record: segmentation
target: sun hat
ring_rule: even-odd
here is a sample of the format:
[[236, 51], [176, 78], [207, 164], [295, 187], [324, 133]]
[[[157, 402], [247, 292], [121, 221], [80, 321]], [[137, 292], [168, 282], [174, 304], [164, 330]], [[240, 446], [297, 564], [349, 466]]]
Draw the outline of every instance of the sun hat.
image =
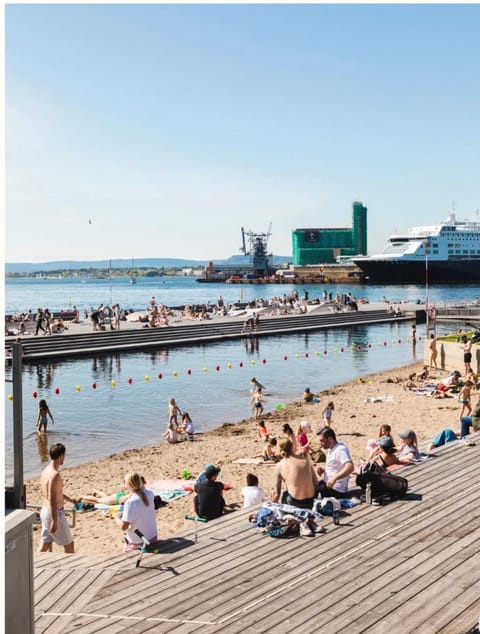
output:
[[412, 441], [415, 437], [415, 432], [412, 430], [407, 429], [399, 433], [399, 437], [402, 439], [412, 439]]
[[306, 431], [308, 432], [312, 432], [312, 429], [310, 423], [307, 421], [302, 421], [300, 424], [301, 428]]
[[367, 442], [366, 449], [372, 451], [377, 448], [378, 444], [376, 440], [375, 439], [371, 439]]

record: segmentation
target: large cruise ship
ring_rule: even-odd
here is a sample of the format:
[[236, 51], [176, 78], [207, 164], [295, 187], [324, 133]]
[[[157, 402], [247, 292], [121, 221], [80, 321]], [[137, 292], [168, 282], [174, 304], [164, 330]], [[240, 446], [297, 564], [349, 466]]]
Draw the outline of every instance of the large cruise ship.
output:
[[453, 211], [446, 220], [437, 225], [411, 228], [407, 233], [389, 236], [387, 245], [382, 252], [376, 255], [354, 257], [353, 261], [364, 272], [365, 282], [383, 284], [465, 283], [480, 282], [480, 222], [479, 213], [477, 208], [475, 220], [458, 221]]

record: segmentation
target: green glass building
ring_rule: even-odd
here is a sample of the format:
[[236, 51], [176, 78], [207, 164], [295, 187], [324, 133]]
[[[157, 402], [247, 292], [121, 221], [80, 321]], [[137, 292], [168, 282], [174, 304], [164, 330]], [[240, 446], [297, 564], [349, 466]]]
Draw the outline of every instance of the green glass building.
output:
[[352, 228], [303, 228], [295, 229], [292, 234], [293, 265], [298, 267], [328, 263], [335, 263], [338, 256], [367, 255], [367, 208], [360, 202], [354, 201], [352, 207]]

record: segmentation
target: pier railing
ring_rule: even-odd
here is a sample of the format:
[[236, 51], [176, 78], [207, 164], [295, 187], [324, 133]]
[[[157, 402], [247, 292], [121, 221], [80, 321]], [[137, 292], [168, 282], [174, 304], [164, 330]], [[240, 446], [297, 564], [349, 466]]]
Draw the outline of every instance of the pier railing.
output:
[[465, 321], [480, 321], [480, 303], [466, 303], [444, 302], [435, 305], [436, 317], [437, 320]]

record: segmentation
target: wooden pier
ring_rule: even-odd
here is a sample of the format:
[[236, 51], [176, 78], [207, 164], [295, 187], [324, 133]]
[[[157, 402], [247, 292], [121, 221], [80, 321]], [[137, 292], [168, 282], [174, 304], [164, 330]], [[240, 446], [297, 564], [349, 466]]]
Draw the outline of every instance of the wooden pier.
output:
[[[329, 328], [355, 326], [361, 324], [375, 324], [399, 322], [414, 319], [414, 313], [407, 313], [397, 316], [384, 309], [364, 309], [357, 312], [326, 313], [303, 315], [287, 315], [280, 317], [260, 317], [259, 330], [243, 332], [244, 319], [222, 319], [202, 322], [174, 324], [164, 328], [149, 328], [121, 329], [117, 331], [100, 331], [77, 334], [60, 334], [48, 336], [22, 336], [23, 354], [23, 362], [35, 361], [47, 358], [81, 356], [105, 353], [133, 351], [185, 345], [240, 338], [247, 336], [267, 336], [305, 332]], [[15, 336], [6, 337], [5, 346], [7, 354], [11, 353], [11, 349]]]
[[293, 631], [360, 634], [410, 633], [463, 634], [474, 632], [480, 616], [480, 510], [478, 494], [480, 487], [480, 432], [471, 436], [477, 445], [468, 447], [458, 440], [439, 449], [422, 464], [402, 468], [401, 474], [409, 479], [408, 498], [379, 507], [362, 504], [342, 513], [340, 525], [334, 525], [329, 517], [321, 521], [327, 532], [310, 537], [272, 539], [247, 521], [251, 509], [238, 510], [199, 527], [199, 538], [196, 544], [193, 531], [161, 543], [160, 554], [145, 554], [137, 569], [137, 554], [98, 557], [82, 553], [72, 555], [44, 553], [34, 555], [36, 634], [148, 632], [185, 634], [190, 632], [241, 634], [272, 632], [285, 634]]

